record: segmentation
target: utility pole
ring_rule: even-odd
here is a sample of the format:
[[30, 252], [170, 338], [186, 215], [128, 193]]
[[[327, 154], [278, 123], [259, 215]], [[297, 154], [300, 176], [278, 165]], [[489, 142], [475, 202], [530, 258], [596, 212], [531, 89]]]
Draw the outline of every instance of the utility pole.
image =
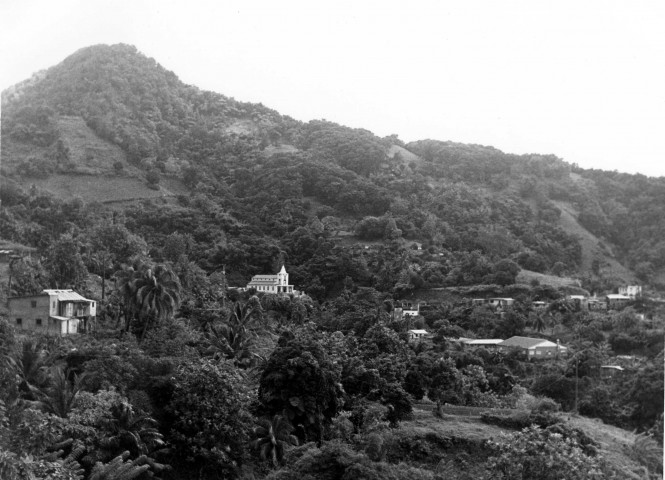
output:
[[578, 413], [578, 387], [579, 381], [578, 372], [579, 358], [580, 357], [576, 356], [576, 362], [575, 367], [576, 365], [575, 374], [575, 402], [574, 407], [575, 413]]

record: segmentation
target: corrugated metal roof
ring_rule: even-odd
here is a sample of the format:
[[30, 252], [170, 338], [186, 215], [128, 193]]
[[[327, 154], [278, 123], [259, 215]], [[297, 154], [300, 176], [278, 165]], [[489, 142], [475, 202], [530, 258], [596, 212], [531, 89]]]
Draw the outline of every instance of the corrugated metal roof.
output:
[[71, 301], [88, 302], [92, 302], [92, 300], [87, 299], [79, 294], [71, 290], [62, 290], [46, 289], [43, 291], [49, 295], [55, 296], [60, 301]]
[[512, 347], [531, 348], [536, 346], [548, 340], [535, 338], [516, 336], [514, 336], [500, 343], [499, 345]]
[[407, 331], [410, 333], [417, 334], [427, 334], [429, 333], [425, 330], [417, 329], [413, 329], [415, 330], [411, 330]]
[[498, 344], [502, 346], [515, 347], [519, 347], [529, 349], [540, 347], [558, 347], [562, 350], [567, 350], [567, 347], [544, 339], [532, 338], [528, 337], [514, 336]]
[[467, 340], [463, 343], [465, 343], [469, 345], [496, 345], [501, 343], [504, 341], [501, 339], [473, 339], [471, 340]]

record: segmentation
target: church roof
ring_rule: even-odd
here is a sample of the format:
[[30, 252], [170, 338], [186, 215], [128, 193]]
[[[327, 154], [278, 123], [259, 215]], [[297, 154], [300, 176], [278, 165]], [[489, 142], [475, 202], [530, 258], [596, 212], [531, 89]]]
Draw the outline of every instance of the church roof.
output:
[[249, 285], [277, 285], [279, 281], [278, 275], [256, 275], [251, 278]]

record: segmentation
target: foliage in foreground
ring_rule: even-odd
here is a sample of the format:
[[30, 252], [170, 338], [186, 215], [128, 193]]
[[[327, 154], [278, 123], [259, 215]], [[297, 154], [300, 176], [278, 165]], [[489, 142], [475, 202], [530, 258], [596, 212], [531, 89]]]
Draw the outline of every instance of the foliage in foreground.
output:
[[605, 478], [602, 467], [600, 458], [586, 454], [575, 440], [549, 430], [531, 426], [520, 432], [504, 436], [500, 441], [490, 443], [496, 451], [496, 455], [489, 459], [487, 467], [492, 474], [491, 478], [511, 480], [527, 480], [531, 479], [548, 480], [578, 480], [601, 479]]

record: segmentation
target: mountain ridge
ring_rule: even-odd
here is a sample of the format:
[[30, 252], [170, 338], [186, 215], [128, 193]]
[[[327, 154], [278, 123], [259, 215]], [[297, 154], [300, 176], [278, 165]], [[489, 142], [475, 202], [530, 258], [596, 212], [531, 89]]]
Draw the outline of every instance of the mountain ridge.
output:
[[[507, 258], [527, 270], [579, 276], [594, 290], [636, 280], [634, 274], [616, 261], [627, 263], [644, 281], [655, 278], [665, 266], [658, 254], [665, 246], [657, 237], [665, 230], [662, 220], [648, 225], [645, 218], [655, 218], [658, 204], [641, 196], [662, 197], [665, 186], [663, 179], [583, 170], [552, 155], [513, 155], [491, 147], [425, 139], [406, 144], [394, 136], [379, 138], [366, 129], [354, 129], [320, 120], [303, 123], [258, 104], [245, 103], [182, 83], [176, 75], [127, 44], [88, 46], [67, 57], [64, 61], [3, 94], [3, 178], [26, 190], [41, 175], [40, 188], [49, 190], [49, 175], [89, 174], [133, 178], [145, 183], [146, 192], [126, 198], [161, 197], [148, 191], [170, 182], [207, 195], [241, 222], [250, 223], [279, 244], [280, 256], [288, 255], [286, 237], [307, 224], [313, 213], [319, 220], [330, 215], [359, 238], [423, 242], [434, 253], [479, 251], [491, 266], [479, 266], [476, 280], [491, 280], [493, 264]], [[456, 270], [459, 258], [424, 266], [432, 271], [425, 283], [466, 281]], [[290, 202], [298, 212], [308, 196], [320, 202], [319, 211], [307, 213], [279, 212], [274, 203]], [[585, 233], [581, 237], [606, 249], [585, 247], [575, 238], [581, 227]], [[423, 275], [419, 272], [402, 268], [402, 276]], [[282, 227], [274, 224], [277, 218], [287, 219]], [[311, 273], [302, 280], [315, 281]]]

